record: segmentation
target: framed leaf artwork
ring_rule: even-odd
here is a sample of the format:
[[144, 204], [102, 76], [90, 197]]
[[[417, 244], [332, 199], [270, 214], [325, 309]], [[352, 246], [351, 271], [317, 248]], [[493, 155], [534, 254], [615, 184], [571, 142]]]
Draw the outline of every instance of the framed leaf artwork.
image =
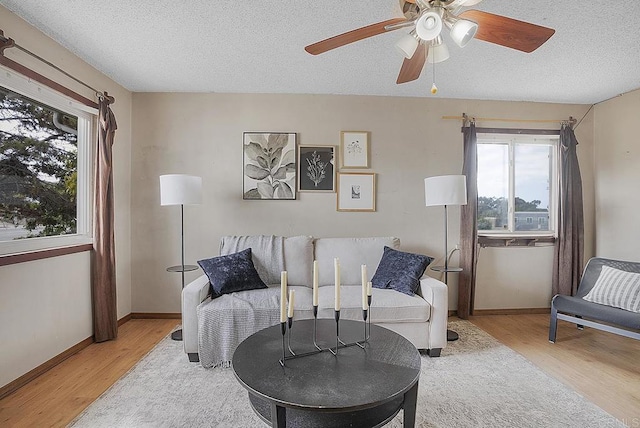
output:
[[296, 133], [243, 132], [243, 200], [296, 200], [297, 169], [296, 164], [297, 159], [296, 152]]

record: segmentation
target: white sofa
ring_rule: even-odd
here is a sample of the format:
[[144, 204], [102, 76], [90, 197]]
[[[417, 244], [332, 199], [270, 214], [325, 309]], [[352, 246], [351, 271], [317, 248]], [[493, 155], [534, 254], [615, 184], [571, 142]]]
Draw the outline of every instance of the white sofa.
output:
[[[319, 267], [319, 297], [318, 318], [334, 318], [334, 258], [339, 258], [341, 267], [341, 319], [362, 320], [361, 299], [361, 264], [367, 264], [368, 281], [373, 277], [382, 257], [385, 246], [398, 250], [400, 245], [399, 239], [382, 237], [362, 238], [314, 238], [305, 236], [283, 238], [283, 257], [284, 267], [288, 272], [289, 287], [297, 294], [294, 301], [295, 319], [313, 319], [312, 300], [312, 283], [313, 261], [317, 259]], [[415, 345], [417, 349], [427, 350], [429, 356], [439, 356], [447, 341], [448, 294], [446, 284], [423, 274], [416, 295], [410, 296], [394, 290], [372, 288], [371, 322], [401, 334]], [[182, 314], [183, 344], [190, 361], [199, 361], [199, 326], [203, 320], [197, 318], [208, 305], [222, 305], [224, 296], [211, 300], [209, 280], [205, 274], [187, 285], [182, 292]], [[268, 289], [235, 292], [233, 297], [249, 301], [256, 299], [255, 306], [262, 308], [266, 306], [278, 316], [280, 284], [266, 282]], [[259, 272], [260, 258], [269, 257], [252, 249], [252, 258]], [[231, 253], [230, 248], [225, 248], [225, 238], [222, 238], [220, 255]], [[274, 272], [271, 278], [279, 278], [279, 272]], [[205, 326], [214, 332], [216, 326]]]

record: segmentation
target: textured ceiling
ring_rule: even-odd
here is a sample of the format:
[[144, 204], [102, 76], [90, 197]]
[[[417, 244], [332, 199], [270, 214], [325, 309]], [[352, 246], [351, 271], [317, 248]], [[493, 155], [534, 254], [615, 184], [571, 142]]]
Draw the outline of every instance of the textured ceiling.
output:
[[[131, 91], [257, 93], [347, 94], [430, 97], [433, 70], [430, 64], [417, 81], [399, 85], [394, 84], [403, 59], [393, 45], [408, 29], [403, 29], [371, 38], [316, 56], [305, 53], [304, 46], [346, 31], [401, 15], [398, 0], [273, 0], [269, 1], [205, 0], [178, 1], [156, 0], [0, 0], [3, 5]], [[474, 8], [553, 28], [556, 34], [537, 51], [528, 54], [473, 39], [463, 50], [445, 36], [452, 58], [436, 65], [435, 74], [439, 92], [435, 97], [573, 103], [595, 103], [640, 87], [640, 35], [637, 24], [640, 14], [640, 1], [597, 2], [574, 0], [485, 0]], [[19, 44], [21, 34], [6, 34]]]

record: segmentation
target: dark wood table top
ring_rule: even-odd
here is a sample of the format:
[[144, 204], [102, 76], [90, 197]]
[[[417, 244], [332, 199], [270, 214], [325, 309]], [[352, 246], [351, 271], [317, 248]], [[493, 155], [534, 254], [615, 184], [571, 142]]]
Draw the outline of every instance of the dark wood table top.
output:
[[[233, 370], [238, 380], [250, 393], [283, 407], [298, 409], [334, 412], [347, 412], [375, 407], [400, 397], [417, 383], [420, 375], [420, 354], [408, 340], [396, 333], [382, 327], [371, 325], [371, 335], [365, 349], [355, 346], [339, 349], [337, 357], [327, 351], [297, 359], [287, 360], [284, 368], [278, 363], [282, 356], [282, 337], [280, 324], [255, 333], [240, 344], [233, 355]], [[297, 354], [313, 351], [313, 320], [294, 321], [292, 330], [291, 347]], [[317, 342], [322, 348], [335, 347], [335, 320], [317, 320]], [[363, 339], [364, 327], [362, 322], [340, 320], [340, 337], [346, 344]]]

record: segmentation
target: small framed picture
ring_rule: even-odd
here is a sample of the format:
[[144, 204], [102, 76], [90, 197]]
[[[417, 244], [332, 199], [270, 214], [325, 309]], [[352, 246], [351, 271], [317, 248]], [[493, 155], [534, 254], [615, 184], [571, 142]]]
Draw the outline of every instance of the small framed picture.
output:
[[376, 173], [339, 173], [337, 183], [337, 211], [367, 211], [372, 212], [376, 210], [376, 203], [375, 199]]
[[298, 190], [301, 192], [335, 192], [336, 174], [335, 160], [336, 146], [322, 146], [298, 145]]
[[244, 132], [243, 137], [243, 200], [296, 200], [296, 175], [297, 171], [296, 162], [296, 133]]
[[340, 155], [343, 168], [369, 168], [370, 153], [369, 152], [369, 137], [370, 133], [366, 131], [341, 131], [341, 148]]

